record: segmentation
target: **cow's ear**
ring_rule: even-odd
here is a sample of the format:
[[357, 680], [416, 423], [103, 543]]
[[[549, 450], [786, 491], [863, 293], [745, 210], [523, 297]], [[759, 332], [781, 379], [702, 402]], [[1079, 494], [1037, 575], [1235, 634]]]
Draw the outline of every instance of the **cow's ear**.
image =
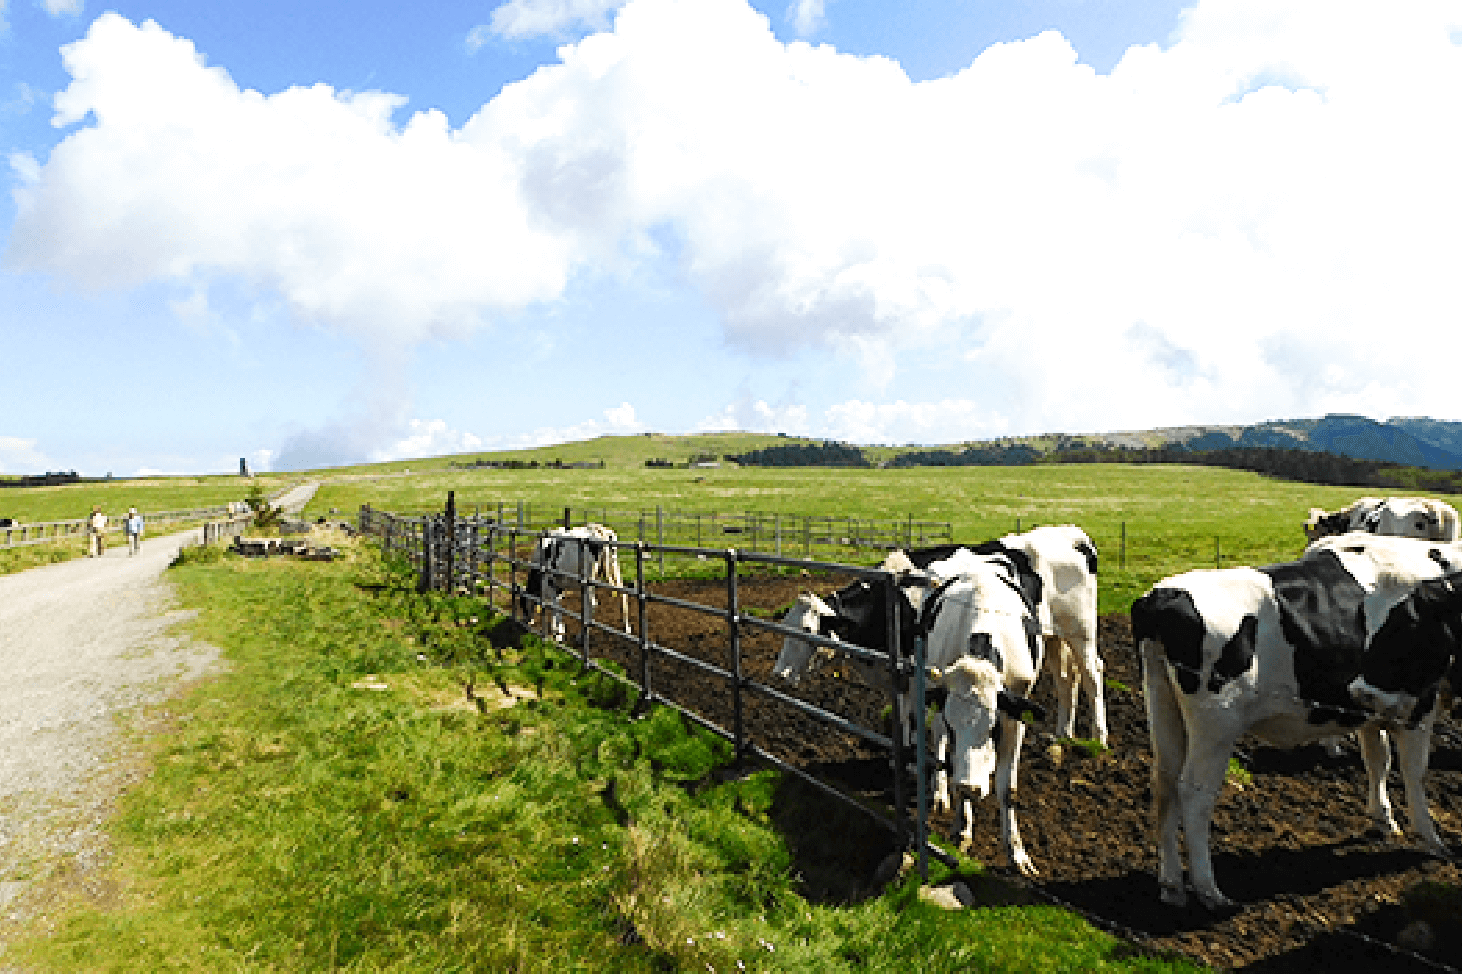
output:
[[1013, 719], [1020, 720], [1026, 713], [1030, 713], [1036, 721], [1045, 721], [1046, 713], [1043, 707], [1026, 698], [1002, 689], [997, 693], [997, 706], [1000, 711]]

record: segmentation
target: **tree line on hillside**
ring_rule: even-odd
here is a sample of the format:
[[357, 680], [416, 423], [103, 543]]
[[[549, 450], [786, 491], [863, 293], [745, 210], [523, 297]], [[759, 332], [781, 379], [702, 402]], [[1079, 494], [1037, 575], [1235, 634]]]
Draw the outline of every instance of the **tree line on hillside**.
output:
[[805, 443], [782, 445], [749, 451], [734, 457], [728, 457], [743, 466], [868, 468], [873, 466], [860, 448], [844, 443], [827, 441], [822, 443]]
[[[927, 466], [1013, 466], [1064, 463], [1192, 464], [1252, 471], [1266, 476], [1305, 483], [1445, 493], [1462, 493], [1462, 472], [1417, 468], [1390, 461], [1359, 459], [1327, 452], [1277, 447], [1232, 447], [1197, 451], [1177, 444], [1151, 448], [1136, 448], [1092, 443], [1063, 437], [1048, 452], [1020, 443], [999, 443], [971, 446], [961, 450], [937, 449], [911, 451], [892, 458], [885, 466], [896, 468]], [[744, 466], [868, 468], [874, 466], [859, 447], [830, 441], [770, 447], [731, 457]]]

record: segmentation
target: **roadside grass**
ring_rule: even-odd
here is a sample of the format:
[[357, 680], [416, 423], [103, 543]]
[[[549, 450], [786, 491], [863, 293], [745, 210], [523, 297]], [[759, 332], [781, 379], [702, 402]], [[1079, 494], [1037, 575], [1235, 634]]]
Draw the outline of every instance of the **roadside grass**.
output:
[[[88, 547], [85, 533], [58, 538], [44, 543], [11, 548], [0, 548], [0, 576], [43, 566], [86, 557]], [[161, 536], [174, 534], [197, 527], [205, 522], [198, 520], [184, 520], [150, 526], [144, 537], [144, 546], [150, 540]], [[124, 547], [127, 542], [119, 531], [107, 535], [107, 548]]]
[[[684, 512], [765, 512], [950, 521], [955, 540], [977, 542], [1041, 524], [1077, 523], [1091, 536], [1100, 553], [1100, 612], [1128, 611], [1131, 602], [1162, 577], [1197, 568], [1271, 564], [1296, 558], [1305, 545], [1302, 525], [1311, 506], [1335, 509], [1367, 492], [1360, 488], [1323, 487], [1269, 479], [1252, 473], [1215, 468], [1160, 465], [1081, 464], [1036, 466], [849, 470], [730, 467], [696, 471], [635, 468], [441, 471], [400, 476], [358, 476], [325, 482], [305, 512], [312, 517], [333, 508], [353, 514], [363, 503], [394, 512], [441, 511], [448, 490], [455, 490], [458, 511], [496, 515], [498, 502], [506, 503], [509, 520], [519, 499], [530, 505], [538, 518], [571, 507], [578, 517], [662, 508]], [[845, 550], [835, 558], [875, 563], [876, 555]], [[736, 536], [705, 543], [735, 545]], [[833, 549], [819, 549], [816, 556], [831, 558]]]
[[[768, 971], [1167, 970], [1192, 968], [1143, 956], [1058, 909], [1015, 905], [972, 863], [962, 872], [989, 906], [949, 914], [919, 901], [914, 876], [839, 904], [808, 897], [831, 856], [871, 828], [862, 814], [812, 799], [771, 771], [727, 775], [727, 746], [663, 707], [639, 714], [622, 683], [579, 671], [571, 659], [526, 637], [471, 598], [415, 594], [408, 572], [381, 564], [370, 547], [358, 547], [347, 563], [200, 558], [170, 571], [184, 605], [203, 609], [188, 627], [223, 650], [228, 668], [184, 698], [167, 703], [168, 729], [147, 741], [151, 771], [123, 798], [112, 830], [116, 895], [103, 904], [79, 900], [51, 917], [53, 932], [14, 945], [5, 961], [40, 970], [215, 970]], [[506, 691], [524, 699], [499, 707]]]

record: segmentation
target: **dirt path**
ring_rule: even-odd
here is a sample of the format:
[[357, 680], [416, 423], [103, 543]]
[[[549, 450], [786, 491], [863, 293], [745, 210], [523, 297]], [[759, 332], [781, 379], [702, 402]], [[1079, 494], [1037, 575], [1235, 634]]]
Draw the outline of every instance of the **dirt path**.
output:
[[[140, 707], [165, 700], [180, 687], [217, 667], [216, 649], [171, 634], [172, 626], [193, 614], [171, 608], [172, 596], [163, 573], [183, 544], [198, 540], [198, 529], [145, 539], [138, 556], [130, 556], [125, 545], [112, 545], [101, 558], [84, 558], [0, 577], [0, 950], [19, 925], [44, 913], [57, 897], [78, 889], [102, 896], [97, 877], [108, 853], [103, 828], [116, 798], [136, 772], [120, 732], [121, 720]], [[314, 493], [315, 485], [304, 485], [281, 498], [282, 506], [296, 513]]]

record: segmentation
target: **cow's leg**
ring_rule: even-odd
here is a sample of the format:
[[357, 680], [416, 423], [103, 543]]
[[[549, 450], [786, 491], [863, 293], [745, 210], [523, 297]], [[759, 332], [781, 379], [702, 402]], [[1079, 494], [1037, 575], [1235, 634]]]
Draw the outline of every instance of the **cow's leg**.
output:
[[1380, 727], [1373, 724], [1366, 724], [1356, 730], [1363, 761], [1367, 774], [1367, 811], [1376, 827], [1388, 838], [1398, 839], [1402, 833], [1395, 821], [1387, 792], [1386, 781], [1391, 765], [1391, 750], [1387, 735]]
[[1076, 711], [1080, 689], [1080, 681], [1073, 658], [1072, 647], [1059, 636], [1044, 636], [1047, 666], [1053, 678], [1057, 706], [1055, 725], [1056, 735], [1061, 738], [1074, 738]]
[[1191, 881], [1204, 908], [1218, 910], [1235, 905], [1217, 887], [1212, 868], [1210, 841], [1211, 821], [1216, 800], [1224, 785], [1237, 734], [1220, 725], [1213, 728], [1215, 732], [1202, 740], [1189, 736], [1188, 751], [1179, 786], [1183, 828], [1188, 851]]
[[[1098, 652], [1094, 626], [1068, 643], [1069, 652], [1078, 668], [1082, 686], [1091, 700], [1093, 735], [1104, 747], [1108, 744], [1109, 733], [1104, 700], [1104, 664]], [[1074, 689], [1072, 695], [1073, 712], [1078, 696]]]
[[933, 807], [935, 811], [948, 812], [951, 808], [951, 800], [948, 769], [949, 749], [952, 736], [945, 721], [942, 717], [934, 722], [934, 760]]
[[1159, 852], [1159, 880], [1162, 902], [1174, 906], [1184, 906], [1186, 901], [1179, 833], [1181, 825], [1181, 797], [1178, 786], [1187, 752], [1187, 731], [1166, 667], [1156, 644], [1145, 642], [1142, 649], [1144, 688], [1153, 757], [1151, 777], [1155, 825]]
[[1450, 857], [1450, 852], [1437, 833], [1430, 813], [1423, 780], [1428, 766], [1434, 717], [1430, 713], [1416, 728], [1402, 728], [1395, 732], [1398, 754], [1413, 832], [1427, 851], [1437, 856]]
[[997, 747], [996, 780], [995, 784], [999, 808], [1002, 842], [1011, 866], [1025, 876], [1034, 877], [1040, 875], [1024, 848], [1019, 831], [1014, 805], [1018, 790], [1017, 779], [1018, 759], [1025, 729], [1023, 721], [1000, 717], [1004, 724]]

